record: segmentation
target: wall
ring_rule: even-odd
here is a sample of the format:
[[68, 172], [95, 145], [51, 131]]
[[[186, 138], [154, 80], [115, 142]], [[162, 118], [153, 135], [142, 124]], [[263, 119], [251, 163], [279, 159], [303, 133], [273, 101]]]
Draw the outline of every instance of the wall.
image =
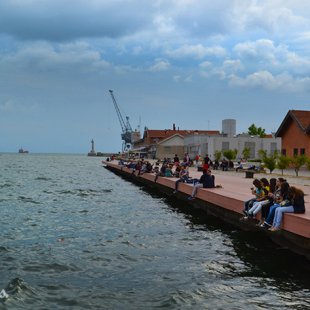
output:
[[236, 149], [238, 150], [237, 158], [242, 158], [242, 152], [246, 145], [253, 145], [252, 154], [252, 159], [259, 157], [258, 151], [262, 149], [266, 150], [269, 156], [273, 146], [276, 145], [276, 148], [279, 152], [281, 149], [281, 138], [265, 138], [246, 136], [227, 137], [219, 136], [214, 136], [200, 135], [198, 136], [192, 135], [184, 137], [184, 146], [188, 151], [191, 157], [195, 156], [197, 154], [192, 154], [190, 151], [194, 144], [200, 151], [200, 155], [205, 156], [203, 155], [208, 154], [213, 161], [215, 151], [223, 151], [223, 145], [228, 145], [228, 148], [233, 150]]
[[282, 149], [286, 149], [286, 155], [292, 157], [294, 156], [294, 148], [298, 148], [298, 155], [300, 155], [300, 149], [303, 148], [305, 149], [305, 155], [309, 157], [310, 157], [310, 136], [303, 133], [301, 130], [294, 121], [287, 122], [287, 126], [285, 131], [283, 131], [282, 140]]

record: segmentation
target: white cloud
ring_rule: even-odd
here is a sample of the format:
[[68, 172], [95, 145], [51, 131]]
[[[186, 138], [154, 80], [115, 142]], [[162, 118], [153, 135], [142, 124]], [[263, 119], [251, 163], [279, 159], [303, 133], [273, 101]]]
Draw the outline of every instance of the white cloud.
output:
[[206, 47], [201, 44], [196, 44], [198, 45], [184, 45], [180, 47], [173, 50], [166, 51], [167, 55], [173, 58], [180, 58], [191, 57], [195, 59], [201, 59], [207, 56], [224, 57], [226, 53], [226, 51], [223, 47], [219, 46]]
[[201, 65], [198, 65], [202, 68], [210, 68], [212, 65], [213, 64], [209, 61], [205, 61], [199, 64]]
[[283, 73], [278, 75], [274, 75], [267, 71], [259, 71], [261, 72], [256, 72], [249, 75], [243, 78], [236, 76], [230, 76], [230, 86], [247, 87], [260, 87], [264, 89], [271, 90], [279, 90], [285, 92], [295, 92], [308, 90], [309, 92], [310, 86], [310, 77], [302, 78], [295, 78], [287, 73]]
[[258, 39], [260, 40], [244, 42], [236, 44], [233, 50], [237, 55], [239, 57], [245, 59], [249, 59], [253, 60], [258, 59], [270, 62], [274, 62], [275, 60], [275, 54], [279, 52], [279, 50], [283, 51], [282, 47], [275, 48], [273, 41], [268, 39]]
[[109, 67], [109, 63], [101, 58], [100, 53], [87, 44], [83, 43], [66, 44], [62, 44], [55, 47], [47, 43], [38, 43], [36, 44], [26, 44], [14, 53], [0, 55], [0, 63], [3, 68], [7, 68], [11, 70], [29, 70], [29, 72], [51, 72], [60, 71], [64, 72], [70, 70], [84, 72], [99, 71], [108, 67]]
[[245, 68], [240, 60], [226, 60], [223, 62], [223, 66], [222, 66], [226, 73], [227, 72], [234, 73], [234, 72], [241, 71]]
[[276, 72], [287, 71], [291, 72], [293, 74], [309, 74], [310, 68], [310, 60], [308, 55], [304, 56], [300, 56], [295, 52], [290, 50], [288, 46], [281, 44], [276, 46], [273, 41], [266, 39], [261, 39], [259, 40], [246, 42], [237, 44], [233, 49], [233, 51], [242, 63], [246, 63], [250, 68], [250, 70], [260, 69], [261, 70], [267, 70]]
[[160, 59], [156, 59], [154, 65], [150, 67], [150, 71], [154, 72], [165, 71], [169, 69], [170, 65], [170, 63], [168, 61]]

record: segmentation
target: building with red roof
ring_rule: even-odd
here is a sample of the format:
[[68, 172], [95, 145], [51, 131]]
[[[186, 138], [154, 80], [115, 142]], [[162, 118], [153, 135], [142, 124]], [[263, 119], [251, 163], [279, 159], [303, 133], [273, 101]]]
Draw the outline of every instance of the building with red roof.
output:
[[310, 156], [310, 111], [298, 110], [289, 110], [277, 131], [275, 135], [277, 137], [282, 137], [282, 154], [288, 156], [294, 156], [303, 155]]

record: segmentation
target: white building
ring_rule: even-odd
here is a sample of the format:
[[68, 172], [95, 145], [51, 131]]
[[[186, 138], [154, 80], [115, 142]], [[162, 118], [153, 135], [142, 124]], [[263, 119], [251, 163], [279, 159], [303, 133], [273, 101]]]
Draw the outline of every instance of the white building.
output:
[[223, 128], [222, 129], [223, 134], [219, 135], [193, 134], [184, 137], [184, 152], [190, 153], [189, 154], [192, 159], [198, 154], [202, 156], [208, 155], [213, 160], [216, 151], [237, 150], [237, 158], [241, 158], [243, 157], [242, 153], [245, 148], [250, 148], [250, 159], [254, 159], [259, 158], [259, 150], [265, 150], [268, 155], [273, 154], [276, 150], [280, 152], [281, 148], [281, 138], [277, 138], [273, 135], [266, 135], [266, 137], [262, 138], [258, 136], [252, 136], [245, 134], [233, 135], [235, 132], [235, 124], [234, 120], [224, 120], [222, 124]]

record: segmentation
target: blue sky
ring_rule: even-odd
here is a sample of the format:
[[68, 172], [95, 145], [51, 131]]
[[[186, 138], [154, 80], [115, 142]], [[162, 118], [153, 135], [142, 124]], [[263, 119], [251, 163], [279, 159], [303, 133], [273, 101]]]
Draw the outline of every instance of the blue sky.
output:
[[33, 152], [87, 153], [90, 149], [90, 140], [94, 138], [97, 151], [115, 152], [121, 149], [120, 126], [108, 90], [113, 89], [117, 101], [124, 116], [129, 115], [132, 128], [171, 129], [174, 122], [180, 129], [221, 130], [221, 120], [228, 118], [237, 119], [237, 132], [244, 132], [253, 123], [269, 132], [276, 131], [289, 109], [310, 110], [310, 1], [306, 0], [216, 0], [176, 0], [172, 1], [116, 0], [7, 0], [0, 2], [0, 152], [16, 152], [21, 146]]

